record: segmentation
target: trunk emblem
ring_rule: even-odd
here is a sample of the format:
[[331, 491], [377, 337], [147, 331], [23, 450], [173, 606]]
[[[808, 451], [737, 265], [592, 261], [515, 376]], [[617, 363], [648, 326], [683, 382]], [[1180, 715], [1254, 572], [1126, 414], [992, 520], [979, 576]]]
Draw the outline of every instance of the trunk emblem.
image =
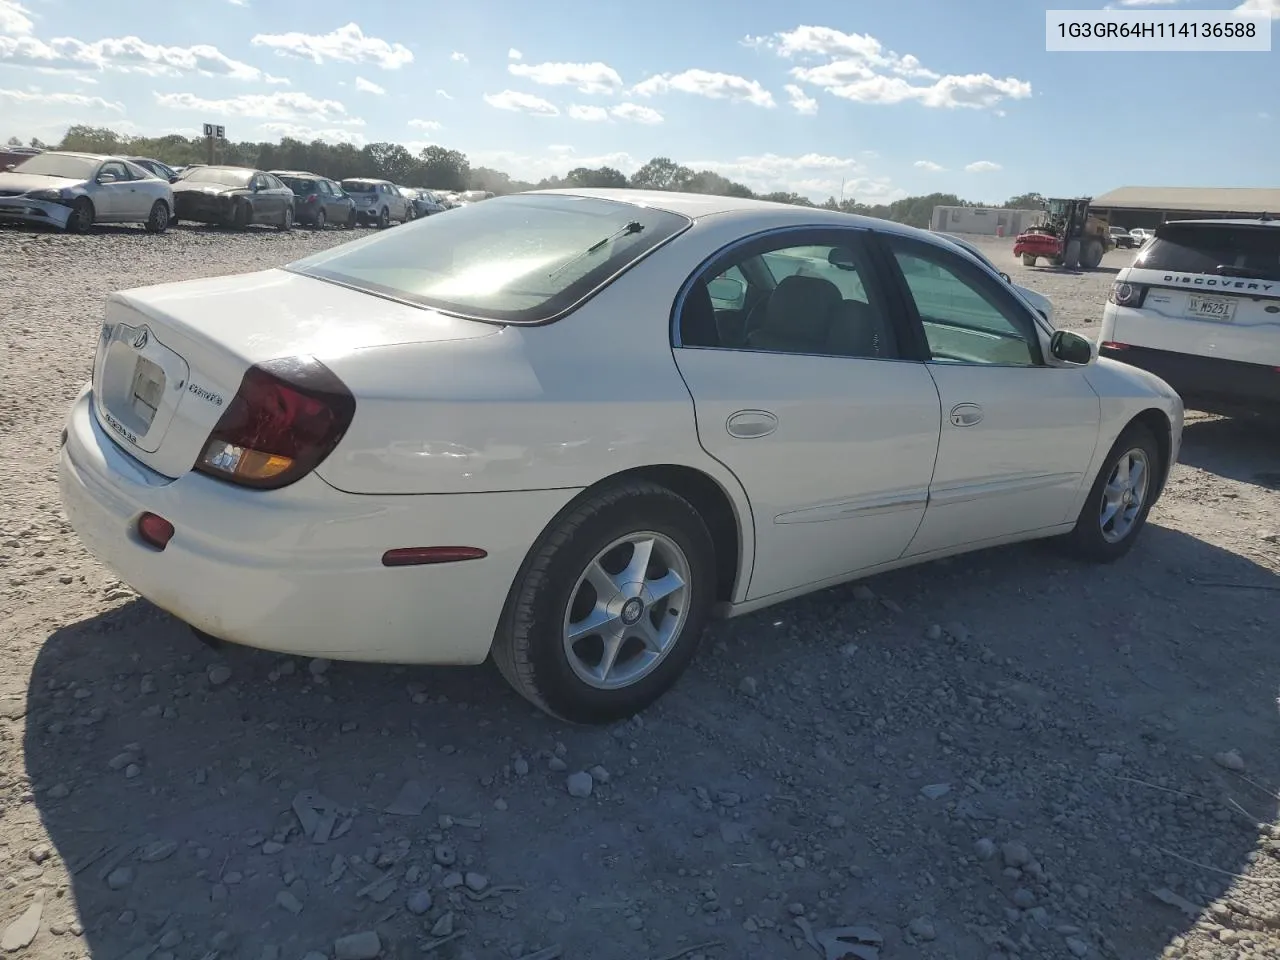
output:
[[146, 347], [149, 341], [149, 332], [148, 328], [144, 327], [136, 334], [132, 342], [133, 347], [137, 350], [141, 351]]

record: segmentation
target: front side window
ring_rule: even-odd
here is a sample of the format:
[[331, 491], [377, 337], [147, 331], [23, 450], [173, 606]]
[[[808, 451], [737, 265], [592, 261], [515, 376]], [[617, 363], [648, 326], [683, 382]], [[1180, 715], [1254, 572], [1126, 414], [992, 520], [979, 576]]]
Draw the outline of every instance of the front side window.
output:
[[467, 317], [498, 322], [543, 323], [568, 310], [650, 250], [687, 227], [691, 221], [677, 214], [610, 200], [556, 195], [514, 195], [463, 209], [449, 218], [426, 218], [411, 231], [382, 232], [296, 261], [286, 269]]
[[861, 237], [849, 232], [822, 231], [831, 240], [797, 243], [800, 238], [759, 241], [716, 260], [687, 287], [678, 320], [681, 346], [714, 347], [781, 353], [896, 360], [900, 355], [890, 316], [875, 286]]
[[113, 180], [116, 182], [125, 182], [133, 179], [126, 168], [124, 164], [118, 161], [108, 161], [102, 165], [98, 175], [101, 180]]
[[1017, 303], [995, 287], [986, 276], [958, 256], [929, 244], [909, 242], [895, 237], [888, 241], [920, 318], [933, 361], [939, 362], [1024, 366], [1038, 365], [1039, 351], [1032, 319], [1021, 312]]

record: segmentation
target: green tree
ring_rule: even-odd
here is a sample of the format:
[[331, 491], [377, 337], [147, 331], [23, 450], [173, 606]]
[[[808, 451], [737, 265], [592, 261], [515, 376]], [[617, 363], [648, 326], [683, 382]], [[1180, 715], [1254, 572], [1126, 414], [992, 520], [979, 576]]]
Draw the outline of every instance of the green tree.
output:
[[419, 168], [418, 175], [422, 182], [422, 186], [434, 189], [455, 191], [468, 189], [471, 171], [469, 161], [464, 153], [434, 145], [423, 148], [419, 155]]
[[628, 186], [627, 177], [619, 171], [611, 167], [603, 166], [597, 169], [579, 167], [572, 170], [566, 176], [565, 181], [568, 186], [584, 188], [624, 188]]
[[1003, 204], [1003, 207], [1011, 209], [1042, 209], [1044, 202], [1044, 198], [1039, 192], [1031, 192], [1012, 197]]
[[695, 176], [689, 168], [677, 164], [668, 157], [655, 157], [645, 164], [630, 177], [630, 185], [635, 188], [642, 189], [671, 190], [684, 190]]

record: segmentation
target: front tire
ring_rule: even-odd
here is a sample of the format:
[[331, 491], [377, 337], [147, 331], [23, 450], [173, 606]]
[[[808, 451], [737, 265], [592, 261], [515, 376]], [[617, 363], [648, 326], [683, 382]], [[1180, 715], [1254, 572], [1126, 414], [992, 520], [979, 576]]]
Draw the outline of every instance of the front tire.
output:
[[326, 216], [325, 211], [322, 209], [317, 212], [314, 222], [314, 228], [318, 231], [324, 231], [326, 224]]
[[164, 201], [158, 199], [153, 205], [145, 225], [146, 232], [153, 234], [163, 234], [168, 228], [171, 221], [168, 207]]
[[1036, 265], [1037, 258], [1033, 255], [1029, 254], [1022, 254], [1022, 262], [1024, 266], [1033, 267]]
[[514, 583], [493, 646], [493, 657], [501, 673], [522, 696], [547, 713], [570, 722], [596, 724], [627, 718], [650, 705], [674, 684], [696, 653], [714, 597], [715, 550], [704, 521], [689, 502], [668, 489], [644, 480], [610, 486], [566, 508], [532, 549]]
[[286, 206], [282, 216], [282, 222], [276, 226], [279, 232], [288, 232], [293, 229], [294, 213], [292, 206]]
[[80, 197], [73, 206], [72, 212], [66, 224], [65, 231], [80, 234], [88, 234], [92, 229], [95, 218], [95, 211], [93, 202], [86, 197]]
[[1150, 430], [1135, 422], [1123, 431], [1111, 449], [1082, 507], [1074, 530], [1065, 537], [1065, 546], [1080, 559], [1102, 563], [1114, 561], [1125, 555], [1133, 546], [1158, 495], [1165, 466], [1160, 460], [1159, 445]]

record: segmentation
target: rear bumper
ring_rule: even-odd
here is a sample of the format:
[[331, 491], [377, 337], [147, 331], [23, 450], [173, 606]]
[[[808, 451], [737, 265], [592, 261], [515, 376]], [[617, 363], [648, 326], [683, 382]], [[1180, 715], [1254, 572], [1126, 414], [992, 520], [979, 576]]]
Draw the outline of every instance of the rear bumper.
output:
[[40, 201], [22, 197], [2, 197], [0, 201], [0, 222], [18, 222], [41, 223], [64, 229], [72, 213], [70, 206], [50, 201]]
[[[527, 552], [547, 522], [576, 492], [571, 490], [429, 496], [363, 496], [339, 492], [313, 474], [280, 491], [248, 491], [193, 472], [171, 481], [126, 455], [97, 424], [86, 388], [72, 406], [58, 464], [63, 507], [71, 524], [87, 549], [147, 600], [216, 638], [278, 652], [338, 659], [404, 663], [475, 664], [486, 658], [510, 587]], [[474, 545], [489, 551], [485, 559], [432, 566], [386, 568], [380, 555], [392, 547]], [[170, 520], [176, 531], [167, 548], [160, 552], [139, 539], [135, 523], [146, 510]]]
[[1146, 370], [1166, 381], [1181, 396], [1186, 407], [1207, 412], [1227, 415], [1242, 412], [1252, 412], [1273, 415], [1280, 414], [1280, 369], [1271, 366], [1134, 346], [1118, 349], [1102, 345], [1099, 349], [1100, 355]]

